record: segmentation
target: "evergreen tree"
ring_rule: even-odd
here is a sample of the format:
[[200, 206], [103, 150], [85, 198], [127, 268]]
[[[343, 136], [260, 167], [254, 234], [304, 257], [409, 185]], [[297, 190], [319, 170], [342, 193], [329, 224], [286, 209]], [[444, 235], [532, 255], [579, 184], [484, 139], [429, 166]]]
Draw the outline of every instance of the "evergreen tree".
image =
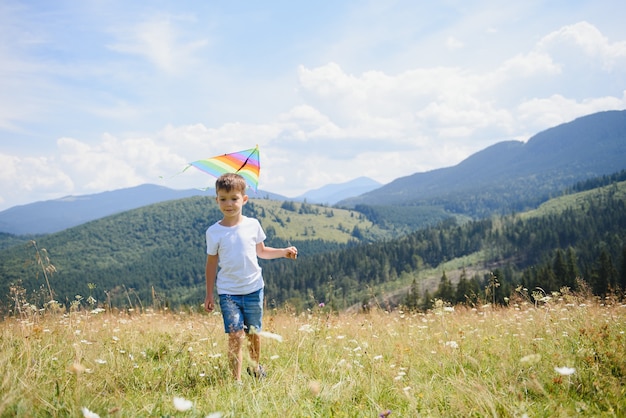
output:
[[414, 310], [418, 309], [419, 305], [419, 287], [415, 278], [414, 278], [410, 287], [407, 295], [405, 299], [404, 305], [410, 310]]
[[470, 285], [465, 268], [463, 268], [456, 289], [454, 303], [467, 303], [469, 299], [470, 295]]
[[594, 294], [602, 296], [606, 295], [611, 288], [614, 288], [617, 281], [617, 272], [612, 262], [611, 256], [604, 246], [601, 251], [595, 268], [592, 274], [592, 289]]
[[455, 295], [453, 287], [444, 270], [441, 278], [439, 286], [435, 294], [435, 299], [440, 299], [447, 302], [453, 302], [455, 299]]
[[292, 201], [285, 201], [281, 204], [281, 208], [288, 211], [295, 212], [296, 210], [296, 206], [294, 202]]
[[470, 302], [476, 304], [480, 302], [480, 298], [482, 287], [483, 289], [483, 284], [478, 274], [476, 274], [469, 280], [469, 287], [468, 294], [470, 297]]
[[359, 240], [362, 240], [363, 238], [363, 234], [358, 225], [355, 225], [351, 233], [351, 236]]
[[427, 289], [424, 293], [420, 306], [420, 310], [425, 311], [430, 310], [433, 306], [433, 300], [428, 290]]
[[619, 278], [619, 286], [622, 292], [626, 292], [626, 246], [624, 246], [622, 250], [621, 261], [621, 266]]
[[576, 254], [573, 248], [569, 246], [566, 252], [566, 262], [567, 276], [564, 285], [574, 290], [576, 286], [576, 279], [580, 277], [580, 272], [578, 267]]
[[568, 280], [568, 270], [563, 252], [560, 248], [556, 250], [555, 254], [552, 268], [555, 279], [557, 283], [566, 283]]

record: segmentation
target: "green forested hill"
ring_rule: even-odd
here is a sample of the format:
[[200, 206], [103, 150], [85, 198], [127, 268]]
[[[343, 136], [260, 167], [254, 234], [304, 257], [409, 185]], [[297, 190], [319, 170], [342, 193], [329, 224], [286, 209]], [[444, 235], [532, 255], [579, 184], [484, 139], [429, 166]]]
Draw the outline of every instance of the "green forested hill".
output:
[[[75, 295], [92, 296], [99, 300], [126, 301], [131, 297], [149, 303], [155, 293], [161, 300], [190, 303], [200, 300], [204, 281], [205, 235], [206, 227], [222, 218], [213, 198], [205, 197], [192, 197], [152, 205], [108, 217], [36, 239], [37, 248], [43, 250], [56, 270], [50, 280], [57, 299], [62, 302], [74, 299]], [[268, 236], [267, 245], [284, 246], [289, 243], [298, 246], [301, 257], [321, 252], [337, 250], [347, 246], [390, 237], [389, 232], [377, 227], [357, 212], [299, 203], [252, 199], [244, 209], [244, 214], [259, 218]], [[46, 289], [39, 290], [45, 283], [42, 266], [37, 264], [35, 248], [28, 239], [17, 245], [17, 237], [6, 235], [3, 241], [14, 245], [0, 251], [0, 300], [6, 300], [10, 284], [20, 281], [29, 294], [40, 293], [38, 301], [49, 300]], [[90, 289], [90, 283], [95, 285], [95, 289]]]
[[[543, 292], [557, 291], [563, 286], [575, 289], [577, 276], [585, 280], [596, 294], [601, 295], [619, 288], [626, 289], [626, 182], [619, 182], [603, 187], [554, 199], [532, 212], [458, 224], [451, 220], [437, 226], [414, 232], [398, 239], [350, 248], [338, 253], [321, 254], [293, 265], [268, 266], [266, 272], [268, 279], [268, 294], [274, 295], [278, 301], [289, 300], [294, 304], [310, 302], [314, 298], [327, 302], [331, 297], [339, 307], [346, 307], [382, 294], [381, 289], [408, 288], [414, 280], [419, 289], [422, 271], [440, 266], [439, 274], [446, 281], [444, 263], [458, 258], [466, 261], [462, 266], [469, 271], [476, 270], [491, 271], [493, 275], [465, 278], [461, 282], [463, 289], [455, 288], [446, 283], [434, 295], [451, 302], [462, 302], [479, 297], [494, 276], [498, 283], [496, 300], [502, 301], [512, 293], [517, 285], [523, 285], [527, 289], [541, 288]], [[420, 299], [423, 292], [430, 289], [420, 289]]]
[[[395, 228], [383, 229], [358, 212], [298, 203], [255, 200], [246, 205], [245, 213], [260, 219], [268, 235], [267, 244], [272, 246], [295, 245], [301, 250], [298, 260], [261, 260], [267, 285], [268, 302], [275, 307], [288, 302], [300, 309], [322, 301], [340, 309], [368, 300], [371, 296], [409, 287], [418, 299], [426, 299], [424, 291], [451, 302], [475, 300], [483, 293], [489, 277], [478, 275], [471, 277], [446, 277], [446, 265], [454, 260], [467, 271], [491, 271], [498, 280], [497, 301], [503, 301], [519, 283], [530, 289], [540, 286], [544, 291], [557, 290], [563, 285], [576, 286], [575, 275], [584, 278], [598, 295], [626, 285], [626, 181], [614, 182], [605, 186], [559, 197], [530, 212], [475, 221], [448, 219], [439, 224], [401, 235]], [[153, 205], [106, 218], [37, 239], [43, 264], [37, 264], [34, 246], [24, 243], [0, 250], [0, 294], [5, 307], [14, 302], [9, 295], [9, 285], [20, 281], [29, 301], [41, 304], [49, 298], [42, 268], [47, 266], [46, 254], [57, 272], [50, 271], [49, 281], [57, 300], [68, 304], [78, 295], [117, 305], [185, 304], [199, 305], [204, 299], [204, 234], [207, 227], [221, 217], [213, 200], [203, 196]], [[434, 270], [442, 279], [438, 289], [427, 288], [422, 282], [424, 272]], [[448, 281], [459, 282], [455, 291]]]

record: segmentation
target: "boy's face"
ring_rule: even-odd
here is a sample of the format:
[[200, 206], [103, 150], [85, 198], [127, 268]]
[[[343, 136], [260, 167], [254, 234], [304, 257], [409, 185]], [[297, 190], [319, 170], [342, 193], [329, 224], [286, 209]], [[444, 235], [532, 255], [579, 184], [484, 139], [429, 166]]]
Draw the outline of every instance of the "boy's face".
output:
[[216, 200], [218, 204], [220, 210], [223, 214], [225, 218], [229, 218], [238, 216], [241, 214], [242, 208], [248, 201], [248, 196], [240, 191], [233, 190], [229, 191], [224, 190], [220, 189], [217, 192]]

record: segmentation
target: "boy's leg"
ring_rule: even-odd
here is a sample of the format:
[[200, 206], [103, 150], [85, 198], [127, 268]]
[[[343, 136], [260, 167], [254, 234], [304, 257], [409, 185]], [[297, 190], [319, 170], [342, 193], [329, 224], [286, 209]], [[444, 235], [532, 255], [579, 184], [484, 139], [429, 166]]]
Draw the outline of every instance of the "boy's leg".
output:
[[220, 305], [224, 322], [225, 331], [228, 335], [228, 358], [234, 380], [240, 381], [243, 362], [243, 347], [245, 336], [243, 317], [243, 309], [241, 305], [241, 297], [232, 295], [219, 295], [220, 301]]
[[230, 332], [229, 334], [228, 348], [229, 346], [228, 353], [229, 362], [230, 364], [234, 380], [241, 381], [241, 376], [243, 360], [243, 352], [242, 345], [243, 347], [244, 335], [245, 333], [242, 329], [238, 331]]
[[259, 362], [260, 358], [260, 351], [261, 345], [260, 336], [257, 334], [247, 334], [249, 346], [250, 357], [253, 362], [256, 371], [258, 371]]
[[264, 292], [262, 288], [260, 290], [244, 297], [244, 323], [250, 333], [247, 333], [250, 357], [253, 363], [253, 368], [248, 368], [248, 371], [252, 374], [258, 377], [264, 374], [260, 368], [259, 364], [261, 347], [261, 340], [259, 335], [252, 331], [252, 329], [259, 331], [262, 329], [263, 305], [263, 300]]

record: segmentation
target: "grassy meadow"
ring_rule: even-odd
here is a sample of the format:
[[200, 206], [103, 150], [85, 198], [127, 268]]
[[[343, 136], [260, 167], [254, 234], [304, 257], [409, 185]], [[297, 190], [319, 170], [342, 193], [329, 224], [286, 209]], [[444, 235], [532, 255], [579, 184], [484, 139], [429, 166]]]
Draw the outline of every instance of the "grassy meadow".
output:
[[152, 311], [116, 311], [72, 309], [69, 313], [20, 309], [19, 315], [4, 318], [0, 325], [0, 416], [37, 417], [277, 417], [517, 417], [626, 416], [626, 305], [615, 300], [590, 299], [566, 293], [544, 298], [540, 305], [530, 304], [522, 297], [504, 309], [486, 305], [475, 309], [453, 308], [440, 303], [429, 313], [389, 312], [379, 309], [353, 314], [327, 312], [323, 306], [300, 315], [288, 310], [266, 310], [261, 358], [268, 376], [259, 381], [244, 373], [243, 385], [232, 382], [226, 356], [227, 342], [219, 313]]
[[[371, 238], [389, 238], [393, 233], [382, 229], [374, 224], [361, 214], [353, 210], [327, 207], [316, 205], [308, 205], [301, 203], [293, 203], [293, 210], [287, 210], [281, 207], [286, 202], [264, 199], [251, 199], [252, 206], [248, 206], [244, 211], [247, 215], [259, 218], [265, 229], [273, 231], [273, 235], [284, 240], [299, 240], [312, 238], [344, 244], [353, 239], [352, 232], [355, 227], [367, 232]], [[308, 206], [310, 211], [301, 209]]]

